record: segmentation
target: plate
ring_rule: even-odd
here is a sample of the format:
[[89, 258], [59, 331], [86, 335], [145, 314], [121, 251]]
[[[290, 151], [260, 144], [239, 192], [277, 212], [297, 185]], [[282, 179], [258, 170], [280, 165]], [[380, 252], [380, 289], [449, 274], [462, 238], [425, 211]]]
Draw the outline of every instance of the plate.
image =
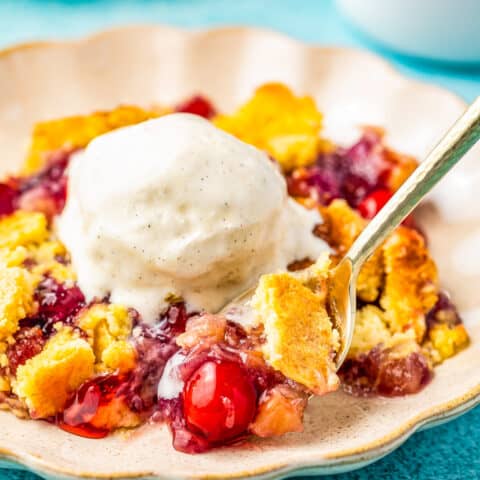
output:
[[[0, 53], [0, 171], [13, 171], [22, 161], [31, 128], [36, 121], [112, 107], [120, 103], [147, 105], [152, 103], [171, 104], [198, 91], [207, 94], [224, 112], [232, 109], [251, 95], [254, 88], [266, 81], [282, 81], [298, 92], [312, 94], [325, 115], [325, 135], [341, 143], [354, 141], [359, 135], [359, 125], [371, 124], [384, 126], [388, 132], [387, 140], [394, 148], [421, 157], [427, 153], [435, 141], [465, 108], [464, 103], [449, 92], [402, 77], [382, 60], [368, 53], [351, 49], [308, 46], [274, 32], [249, 28], [223, 28], [196, 32], [156, 26], [127, 28], [106, 32], [75, 42], [41, 43], [17, 46]], [[267, 440], [256, 439], [242, 447], [224, 448], [207, 454], [192, 456], [173, 451], [166, 428], [146, 426], [131, 434], [117, 434], [101, 440], [91, 440], [70, 435], [45, 423], [20, 420], [6, 412], [0, 412], [0, 452], [5, 462], [16, 462], [44, 476], [55, 478], [85, 477], [186, 479], [213, 478], [282, 478], [295, 473], [326, 474], [354, 469], [381, 458], [404, 442], [415, 430], [459, 415], [480, 401], [480, 300], [476, 286], [480, 281], [480, 258], [470, 261], [459, 246], [480, 233], [480, 218], [473, 208], [468, 208], [468, 189], [463, 186], [480, 174], [473, 161], [479, 156], [478, 148], [444, 181], [421, 211], [444, 284], [459, 306], [472, 338], [471, 346], [439, 367], [432, 383], [419, 394], [402, 398], [360, 399], [339, 392], [312, 401], [306, 415], [305, 432]]]

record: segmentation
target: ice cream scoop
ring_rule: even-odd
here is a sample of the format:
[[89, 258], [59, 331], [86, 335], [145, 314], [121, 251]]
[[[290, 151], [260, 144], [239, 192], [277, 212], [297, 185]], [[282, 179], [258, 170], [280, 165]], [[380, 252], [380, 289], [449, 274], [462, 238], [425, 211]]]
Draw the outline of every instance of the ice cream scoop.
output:
[[111, 301], [125, 304], [137, 309], [146, 321], [153, 322], [172, 297], [181, 297], [194, 308], [215, 312], [257, 280], [261, 274], [285, 268], [290, 262], [308, 257], [314, 259], [329, 247], [311, 233], [314, 225], [321, 221], [318, 212], [307, 210], [289, 198], [285, 181], [274, 162], [263, 152], [214, 127], [210, 122], [194, 115], [176, 113], [108, 133], [93, 140], [85, 151], [75, 156], [69, 170], [68, 196], [65, 210], [58, 220], [58, 234], [69, 250], [78, 276], [78, 283], [88, 299], [109, 295]]

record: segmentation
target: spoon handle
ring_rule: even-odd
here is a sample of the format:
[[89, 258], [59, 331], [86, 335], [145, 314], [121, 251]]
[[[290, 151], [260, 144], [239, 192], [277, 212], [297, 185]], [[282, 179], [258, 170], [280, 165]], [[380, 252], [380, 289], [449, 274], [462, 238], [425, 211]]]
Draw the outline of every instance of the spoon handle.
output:
[[438, 182], [464, 155], [480, 138], [480, 96], [468, 108], [426, 158], [416, 169], [361, 233], [345, 256], [352, 262], [353, 274], [357, 274], [362, 265], [385, 239], [417, 205], [420, 201]]

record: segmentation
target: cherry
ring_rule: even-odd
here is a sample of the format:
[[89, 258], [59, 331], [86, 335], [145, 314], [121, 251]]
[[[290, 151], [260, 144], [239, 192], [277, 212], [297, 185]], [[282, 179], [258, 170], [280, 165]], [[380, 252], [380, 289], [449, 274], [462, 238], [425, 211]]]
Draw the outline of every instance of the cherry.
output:
[[195, 114], [208, 119], [212, 118], [216, 113], [215, 109], [211, 103], [205, 98], [201, 96], [197, 95], [177, 106], [175, 110], [178, 112], [181, 112]]
[[0, 183], [0, 215], [6, 215], [10, 214], [14, 211], [15, 207], [15, 202], [18, 194], [16, 190], [7, 184], [5, 183]]
[[[360, 203], [357, 208], [362, 216], [367, 219], [371, 219], [379, 212], [392, 196], [394, 194], [390, 190], [382, 188], [374, 191], [365, 197]], [[402, 222], [403, 226], [416, 230], [425, 238], [426, 238], [425, 234], [420, 229], [416, 223], [412, 214], [409, 214]]]
[[364, 218], [371, 219], [379, 212], [392, 196], [393, 194], [390, 190], [383, 188], [375, 190], [365, 197], [359, 204], [357, 208], [360, 213]]
[[256, 409], [256, 392], [244, 369], [237, 363], [227, 361], [217, 362], [209, 360], [197, 369], [186, 383], [183, 393], [183, 408], [188, 427], [195, 431], [201, 432], [211, 443], [222, 442], [236, 437], [245, 432], [253, 419]]

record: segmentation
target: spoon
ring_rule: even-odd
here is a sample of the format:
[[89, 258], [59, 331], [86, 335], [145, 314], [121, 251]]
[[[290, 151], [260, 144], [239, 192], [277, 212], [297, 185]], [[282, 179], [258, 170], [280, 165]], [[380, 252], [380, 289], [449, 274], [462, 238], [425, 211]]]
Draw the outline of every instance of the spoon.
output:
[[331, 313], [334, 317], [333, 322], [340, 334], [340, 348], [336, 355], [335, 361], [337, 369], [341, 366], [346, 357], [352, 341], [355, 323], [356, 301], [356, 282], [361, 267], [386, 238], [418, 204], [433, 187], [438, 183], [480, 138], [480, 97], [478, 97], [457, 121], [429, 154], [372, 220], [357, 238], [344, 257], [336, 267], [331, 270], [329, 300]]
[[[334, 317], [332, 321], [340, 335], [340, 347], [335, 358], [336, 369], [340, 368], [345, 359], [351, 344], [355, 325], [356, 299], [356, 283], [359, 271], [364, 263], [388, 236], [417, 205], [433, 187], [465, 154], [480, 138], [480, 97], [478, 97], [452, 127], [443, 138], [372, 220], [355, 241], [339, 264], [330, 271], [329, 299], [330, 313]], [[255, 320], [255, 313], [250, 305], [250, 301], [256, 289], [254, 285], [225, 306], [220, 313], [230, 319], [247, 325]], [[305, 281], [309, 275], [313, 275], [312, 270], [306, 269], [300, 273]]]

